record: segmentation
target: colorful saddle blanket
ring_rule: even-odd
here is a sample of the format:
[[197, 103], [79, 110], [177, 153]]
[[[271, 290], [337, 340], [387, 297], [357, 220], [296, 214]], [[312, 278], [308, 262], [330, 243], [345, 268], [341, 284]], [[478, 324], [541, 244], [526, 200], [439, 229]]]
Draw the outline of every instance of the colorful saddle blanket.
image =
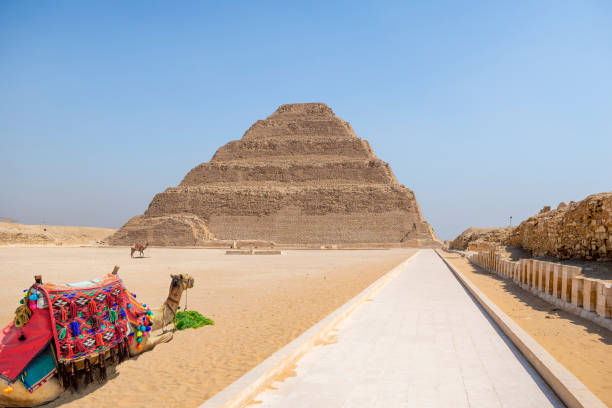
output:
[[49, 369], [49, 354], [53, 358], [58, 370], [68, 364], [96, 357], [104, 356], [108, 357], [109, 352], [128, 355], [127, 348], [133, 339], [134, 329], [136, 327], [140, 337], [143, 329], [150, 330], [152, 313], [135, 299], [135, 295], [127, 291], [117, 274], [109, 274], [103, 278], [76, 284], [57, 285], [53, 284], [35, 284], [25, 293], [32, 315], [27, 323], [22, 327], [17, 327], [12, 323], [5, 327], [0, 334], [0, 375], [11, 382], [19, 378], [31, 392], [57, 371]]
[[98, 282], [94, 283], [95, 286], [84, 284], [58, 286], [52, 284], [36, 285], [43, 293], [49, 306], [53, 334], [58, 362], [63, 363], [78, 360], [101, 353], [116, 347], [122, 347], [129, 333], [128, 314], [129, 295], [118, 277], [110, 274]]

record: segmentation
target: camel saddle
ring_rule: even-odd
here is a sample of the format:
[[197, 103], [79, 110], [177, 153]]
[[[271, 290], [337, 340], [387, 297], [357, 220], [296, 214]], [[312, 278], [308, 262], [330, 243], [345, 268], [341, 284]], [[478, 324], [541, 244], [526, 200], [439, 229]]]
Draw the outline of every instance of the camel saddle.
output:
[[[128, 356], [128, 346], [133, 341], [134, 327], [150, 326], [152, 324], [144, 306], [137, 301], [134, 294], [127, 291], [118, 275], [114, 272], [101, 278], [85, 282], [59, 285], [50, 283], [44, 284], [40, 279], [26, 291], [25, 297], [17, 313], [27, 307], [30, 315], [25, 324], [17, 319], [5, 327], [0, 334], [0, 376], [13, 383], [18, 377], [31, 392], [54, 374], [64, 372], [74, 372], [84, 368], [88, 370], [92, 364], [99, 364], [105, 368], [107, 358], [111, 358], [113, 362], [121, 361]], [[50, 355], [55, 363], [51, 371], [39, 367], [50, 367], [49, 361]], [[26, 375], [35, 371], [40, 373], [26, 381]]]

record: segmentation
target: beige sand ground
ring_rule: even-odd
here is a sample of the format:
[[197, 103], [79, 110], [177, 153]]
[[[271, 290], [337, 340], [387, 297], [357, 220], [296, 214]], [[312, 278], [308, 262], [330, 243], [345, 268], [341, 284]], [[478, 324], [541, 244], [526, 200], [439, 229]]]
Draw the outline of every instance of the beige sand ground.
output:
[[607, 405], [612, 406], [612, 332], [572, 314], [557, 309], [552, 305], [509, 282], [470, 264], [465, 258], [453, 254], [446, 256], [456, 267], [490, 299], [545, 348], [562, 364], [576, 376]]
[[5, 222], [0, 222], [0, 245], [5, 246], [18, 245], [16, 246], [51, 245], [55, 246], [57, 242], [65, 246], [83, 245], [94, 244], [105, 239], [117, 230], [104, 228], [86, 227], [28, 225]]
[[157, 306], [167, 295], [170, 273], [189, 272], [196, 280], [195, 286], [188, 294], [188, 306], [214, 319], [217, 325], [177, 332], [173, 341], [119, 366], [116, 376], [100, 387], [92, 386], [79, 399], [68, 395], [48, 406], [97, 407], [193, 407], [200, 404], [347, 301], [414, 252], [410, 249], [340, 251], [287, 251], [282, 255], [254, 256], [226, 256], [222, 250], [150, 248], [143, 259], [129, 259], [129, 248], [0, 248], [0, 321], [8, 323], [21, 295], [21, 290], [31, 285], [33, 274], [42, 274], [45, 281], [81, 281], [110, 272], [115, 264], [121, 265], [120, 273], [126, 284], [145, 303]]

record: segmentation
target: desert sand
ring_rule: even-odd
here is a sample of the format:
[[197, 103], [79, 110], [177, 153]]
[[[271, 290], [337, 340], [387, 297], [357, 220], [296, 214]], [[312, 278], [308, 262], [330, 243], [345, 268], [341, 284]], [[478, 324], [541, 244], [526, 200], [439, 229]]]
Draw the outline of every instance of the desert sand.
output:
[[414, 253], [414, 249], [371, 250], [283, 251], [283, 255], [265, 256], [225, 256], [224, 250], [151, 248], [145, 252], [145, 258], [130, 259], [128, 248], [0, 248], [0, 320], [6, 324], [11, 320], [23, 290], [33, 282], [33, 275], [42, 273], [44, 281], [53, 282], [83, 281], [110, 272], [115, 264], [121, 265], [120, 274], [128, 288], [137, 294], [139, 300], [154, 306], [162, 303], [167, 296], [171, 273], [190, 273], [195, 279], [195, 286], [187, 294], [188, 308], [196, 310], [213, 319], [217, 325], [176, 332], [174, 340], [121, 365], [105, 384], [93, 385], [77, 394], [68, 393], [46, 406], [91, 407], [195, 407], [202, 403], [354, 296], [375, 280]]
[[472, 265], [464, 258], [456, 254], [446, 253], [446, 257], [474, 284], [489, 298], [581, 381], [607, 405], [612, 406], [612, 386], [610, 382], [612, 375], [612, 333], [605, 329], [585, 319], [558, 309], [553, 305], [531, 294], [512, 283], [489, 273], [483, 269]]
[[0, 246], [32, 246], [49, 245], [54, 246], [57, 244], [64, 246], [87, 245], [95, 244], [107, 238], [117, 230], [112, 229], [91, 227], [69, 226], [27, 225], [8, 222], [0, 222]]

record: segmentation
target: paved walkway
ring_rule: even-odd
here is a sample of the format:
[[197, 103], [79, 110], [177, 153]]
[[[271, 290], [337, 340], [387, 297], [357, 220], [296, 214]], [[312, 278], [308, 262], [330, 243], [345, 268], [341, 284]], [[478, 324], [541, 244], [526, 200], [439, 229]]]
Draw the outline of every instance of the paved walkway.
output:
[[536, 372], [461, 286], [452, 273], [432, 250], [422, 250], [405, 269], [351, 315], [338, 327], [337, 342], [314, 348], [299, 361], [296, 370], [297, 376], [275, 383], [272, 388], [258, 395], [256, 407], [386, 407], [487, 407], [562, 407], [563, 405]]

